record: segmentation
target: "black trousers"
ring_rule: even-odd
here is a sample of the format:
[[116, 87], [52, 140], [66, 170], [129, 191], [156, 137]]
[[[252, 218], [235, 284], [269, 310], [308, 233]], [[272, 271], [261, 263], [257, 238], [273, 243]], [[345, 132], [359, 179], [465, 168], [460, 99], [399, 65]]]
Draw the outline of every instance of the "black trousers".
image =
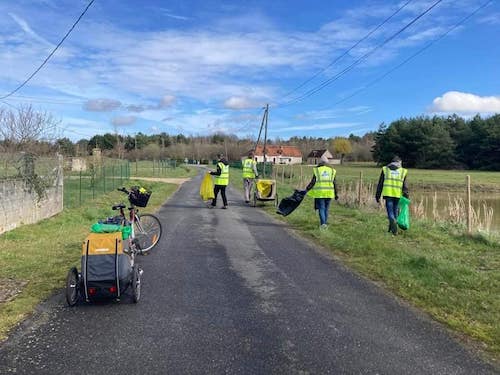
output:
[[219, 192], [220, 190], [221, 194], [224, 206], [227, 206], [226, 189], [226, 185], [214, 185], [214, 197], [212, 201], [212, 206], [216, 206], [217, 198]]

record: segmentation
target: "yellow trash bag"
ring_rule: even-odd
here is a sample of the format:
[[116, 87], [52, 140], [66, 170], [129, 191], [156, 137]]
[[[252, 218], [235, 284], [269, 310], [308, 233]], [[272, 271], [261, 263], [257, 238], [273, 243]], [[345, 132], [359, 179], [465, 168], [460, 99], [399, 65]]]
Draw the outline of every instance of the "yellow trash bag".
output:
[[256, 184], [256, 186], [260, 196], [264, 198], [265, 197], [269, 197], [272, 193], [273, 180], [258, 180]]
[[201, 184], [200, 189], [200, 195], [202, 199], [202, 200], [206, 201], [214, 198], [214, 186], [211, 175], [208, 172], [204, 177]]

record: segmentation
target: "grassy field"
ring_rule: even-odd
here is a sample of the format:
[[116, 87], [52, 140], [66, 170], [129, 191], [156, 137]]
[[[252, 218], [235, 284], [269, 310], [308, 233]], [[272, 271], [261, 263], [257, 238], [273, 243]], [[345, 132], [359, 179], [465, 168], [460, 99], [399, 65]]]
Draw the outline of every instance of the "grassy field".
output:
[[[479, 346], [500, 360], [500, 257], [499, 244], [481, 237], [471, 237], [463, 235], [463, 229], [449, 224], [439, 224], [428, 221], [414, 221], [410, 230], [395, 237], [387, 233], [387, 221], [383, 210], [366, 209], [362, 210], [344, 205], [341, 200], [332, 204], [330, 212], [330, 225], [328, 231], [318, 231], [319, 219], [313, 208], [313, 200], [307, 197], [300, 207], [288, 217], [279, 216], [270, 202], [261, 205], [269, 214], [288, 223], [301, 234], [328, 249], [350, 267], [380, 284], [449, 327], [459, 335], [477, 340]], [[379, 169], [362, 166], [343, 166], [337, 169], [339, 175], [358, 176], [361, 169], [365, 175], [378, 176]], [[291, 194], [297, 182], [292, 178], [292, 185], [285, 177], [285, 185], [278, 177], [278, 191], [280, 198]], [[231, 170], [231, 184], [242, 190], [241, 171]], [[477, 173], [483, 183], [495, 182], [500, 174]], [[435, 181], [439, 171], [426, 171], [427, 181]], [[443, 174], [454, 181], [458, 181], [459, 172]], [[410, 170], [412, 176], [421, 172]]]
[[[500, 192], [500, 172], [470, 171], [409, 169], [408, 176], [408, 182], [412, 190], [451, 190], [449, 191], [465, 190], [466, 176], [470, 174], [472, 190], [481, 191], [491, 191]], [[339, 183], [348, 183], [359, 180], [361, 172], [364, 184], [369, 183], [376, 184], [382, 169], [373, 163], [360, 163], [352, 164], [338, 165], [334, 166], [337, 171], [337, 178]], [[275, 178], [280, 182], [286, 182], [294, 187], [301, 187], [306, 185], [312, 175], [312, 166], [302, 166], [300, 165], [288, 166], [279, 165], [274, 167], [273, 173]]]
[[[0, 235], [0, 284], [11, 291], [17, 288], [21, 292], [7, 302], [0, 303], [0, 339], [6, 338], [7, 331], [31, 312], [37, 304], [64, 286], [66, 273], [73, 264], [79, 266], [81, 251], [81, 245], [89, 231], [91, 224], [102, 218], [113, 215], [110, 207], [117, 202], [123, 201], [124, 197], [122, 193], [115, 191], [105, 194], [101, 194], [91, 203], [78, 208], [67, 209], [57, 216], [32, 225], [27, 225]], [[153, 212], [177, 189], [177, 185], [147, 182], [142, 185], [152, 188], [153, 193], [147, 206], [140, 212]], [[127, 187], [141, 182], [132, 180], [127, 182]]]
[[190, 167], [184, 164], [175, 164], [175, 168], [173, 162], [169, 164], [165, 162], [162, 163], [157, 161], [139, 161], [137, 162], [130, 162], [130, 173], [131, 177], [163, 177], [167, 178], [190, 177], [194, 176], [197, 172], [196, 168]]
[[87, 204], [97, 197], [111, 191], [123, 186], [124, 182], [128, 179], [128, 172], [132, 178], [143, 177], [156, 177], [169, 178], [190, 177], [196, 175], [196, 168], [190, 167], [183, 164], [174, 168], [168, 167], [166, 163], [162, 163], [147, 161], [132, 162], [111, 160], [106, 167], [104, 174], [102, 169], [93, 177], [89, 171], [81, 172], [74, 172], [70, 174], [66, 173], [64, 183], [64, 208], [71, 208], [77, 207], [83, 204]]

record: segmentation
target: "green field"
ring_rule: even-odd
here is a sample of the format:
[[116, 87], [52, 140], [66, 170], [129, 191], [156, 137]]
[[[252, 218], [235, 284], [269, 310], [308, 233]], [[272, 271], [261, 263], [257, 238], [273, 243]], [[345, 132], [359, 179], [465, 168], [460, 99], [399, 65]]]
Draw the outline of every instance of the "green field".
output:
[[64, 182], [64, 208], [74, 208], [91, 201], [99, 196], [123, 186], [125, 181], [130, 177], [135, 178], [146, 177], [177, 178], [190, 177], [196, 175], [196, 168], [182, 164], [176, 167], [170, 166], [166, 163], [162, 163], [150, 161], [129, 162], [121, 160], [109, 160], [104, 167], [94, 171], [74, 172], [66, 172]]
[[[466, 184], [466, 176], [469, 175], [471, 179], [471, 186], [473, 191], [489, 191], [500, 192], [500, 172], [470, 171], [409, 169], [407, 178], [410, 190], [445, 190], [454, 191], [465, 190]], [[349, 183], [359, 180], [361, 174], [364, 184], [370, 183], [376, 184], [382, 169], [373, 163], [357, 163], [355, 164], [333, 165], [337, 172], [337, 181], [342, 184]], [[273, 167], [273, 175], [278, 182], [285, 182], [295, 187], [305, 186], [312, 175], [312, 166], [299, 165], [289, 166], [278, 165]]]
[[[500, 360], [500, 260], [499, 243], [491, 238], [464, 235], [464, 228], [457, 225], [427, 221], [414, 221], [410, 230], [395, 237], [387, 233], [387, 221], [384, 209], [365, 208], [361, 209], [338, 202], [332, 203], [328, 231], [320, 231], [318, 216], [313, 209], [313, 200], [307, 196], [299, 208], [287, 217], [278, 216], [271, 201], [258, 204], [275, 218], [286, 222], [299, 233], [325, 248], [354, 270], [381, 284], [394, 293], [448, 326], [459, 336], [464, 335], [476, 340], [478, 348], [487, 350], [495, 359]], [[463, 178], [464, 172], [420, 171], [410, 170], [410, 178], [416, 175], [431, 184], [439, 180], [438, 176], [446, 177], [444, 183], [456, 183]], [[341, 166], [337, 168], [339, 177], [346, 176], [346, 180], [356, 178], [362, 170], [363, 175], [378, 178], [379, 168], [362, 166]], [[281, 198], [291, 194], [300, 178], [285, 179], [282, 184], [279, 166], [276, 170], [278, 193]], [[500, 173], [479, 172], [474, 176], [484, 184], [492, 184], [500, 178]], [[231, 184], [242, 190], [241, 170], [231, 169]], [[309, 175], [302, 180], [311, 180]]]
[[174, 161], [150, 161], [143, 160], [136, 162], [130, 162], [130, 175], [133, 177], [157, 177], [172, 178], [191, 177], [196, 175], [197, 171], [195, 167], [184, 164], [178, 164]]

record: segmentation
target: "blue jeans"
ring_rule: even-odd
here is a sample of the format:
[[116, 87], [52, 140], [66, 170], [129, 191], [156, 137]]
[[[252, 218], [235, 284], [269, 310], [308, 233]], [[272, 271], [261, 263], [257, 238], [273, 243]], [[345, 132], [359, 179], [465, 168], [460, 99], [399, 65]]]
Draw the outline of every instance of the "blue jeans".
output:
[[318, 209], [320, 221], [320, 225], [325, 224], [327, 224], [328, 214], [331, 198], [315, 198], [315, 209]]
[[386, 209], [389, 222], [398, 220], [397, 219], [398, 213], [399, 213], [398, 206], [399, 198], [391, 197], [384, 197], [385, 201]]

